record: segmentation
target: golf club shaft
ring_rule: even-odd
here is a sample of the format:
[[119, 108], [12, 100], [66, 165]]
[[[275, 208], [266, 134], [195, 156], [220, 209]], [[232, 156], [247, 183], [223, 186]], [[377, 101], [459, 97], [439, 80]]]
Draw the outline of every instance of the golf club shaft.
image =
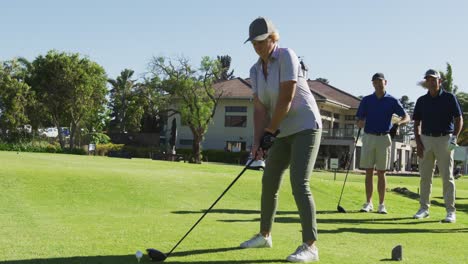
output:
[[351, 165], [351, 160], [355, 160], [353, 159], [351, 159], [351, 155], [355, 153], [354, 152], [356, 148], [359, 137], [360, 136], [361, 128], [359, 128], [358, 132], [354, 145], [353, 151], [347, 156], [349, 156], [348, 166], [346, 174], [342, 188], [340, 196], [338, 203], [338, 207], [339, 206], [341, 201], [344, 189], [347, 179]]
[[170, 251], [171, 252], [167, 253], [167, 258], [177, 247], [189, 234], [198, 224], [211, 210], [218, 202], [228, 191], [250, 166], [255, 160], [255, 158], [252, 158], [244, 168], [241, 172], [231, 183], [224, 191], [216, 200], [206, 211], [198, 220], [189, 230], [178, 242]]

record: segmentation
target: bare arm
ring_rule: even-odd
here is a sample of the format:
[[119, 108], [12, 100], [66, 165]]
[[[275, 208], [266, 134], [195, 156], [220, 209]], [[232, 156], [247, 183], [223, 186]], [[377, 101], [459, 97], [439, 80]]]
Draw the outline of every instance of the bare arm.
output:
[[414, 133], [417, 146], [417, 153], [418, 157], [423, 158], [424, 146], [421, 140], [421, 120], [415, 120], [414, 123]]
[[254, 95], [254, 140], [252, 148], [252, 153], [255, 157], [258, 148], [260, 144], [260, 140], [269, 121], [269, 119], [265, 105], [260, 101], [257, 95]]
[[364, 128], [365, 124], [365, 119], [361, 119], [363, 120], [358, 120], [357, 123], [358, 128]]
[[407, 114], [401, 118], [402, 119], [398, 121], [397, 124], [400, 126], [405, 125], [410, 122], [410, 118], [408, 114]]
[[463, 127], [463, 120], [462, 116], [461, 116], [454, 118], [454, 130], [453, 135], [458, 137], [458, 136], [460, 133]]
[[271, 122], [265, 130], [269, 132], [274, 133], [279, 129], [280, 124], [285, 117], [289, 111], [291, 106], [292, 100], [294, 96], [296, 88], [296, 81], [286, 81], [280, 83], [280, 88], [277, 102], [273, 113]]

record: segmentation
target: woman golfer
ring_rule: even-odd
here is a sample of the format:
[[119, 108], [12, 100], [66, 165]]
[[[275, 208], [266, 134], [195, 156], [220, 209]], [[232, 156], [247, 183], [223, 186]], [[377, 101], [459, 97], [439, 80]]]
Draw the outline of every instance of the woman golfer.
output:
[[246, 42], [250, 41], [259, 57], [258, 61], [251, 67], [250, 74], [254, 100], [254, 144], [252, 148], [252, 155], [258, 159], [263, 158], [264, 151], [268, 150], [268, 156], [262, 180], [261, 213], [260, 232], [248, 241], [243, 242], [240, 246], [246, 248], [272, 247], [272, 238], [271, 233], [278, 202], [278, 192], [284, 171], [290, 166], [290, 179], [293, 193], [300, 217], [302, 229], [302, 239], [303, 243], [298, 249], [286, 258], [290, 262], [304, 262], [317, 261], [319, 257], [316, 245], [317, 235], [316, 212], [314, 201], [309, 185], [309, 180], [319, 149], [322, 125], [318, 107], [305, 78], [305, 72], [296, 54], [290, 49], [278, 47], [279, 35], [271, 21], [260, 16], [249, 25], [249, 37]]

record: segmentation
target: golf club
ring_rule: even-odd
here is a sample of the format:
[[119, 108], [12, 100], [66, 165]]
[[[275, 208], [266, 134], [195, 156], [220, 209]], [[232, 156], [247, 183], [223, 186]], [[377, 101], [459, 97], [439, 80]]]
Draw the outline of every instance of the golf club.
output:
[[154, 261], [158, 262], [163, 261], [171, 255], [171, 254], [177, 247], [189, 234], [201, 221], [211, 210], [218, 202], [228, 191], [243, 174], [250, 166], [256, 159], [251, 159], [250, 161], [243, 169], [240, 173], [216, 200], [205, 212], [198, 220], [189, 230], [177, 243], [170, 251], [166, 254], [156, 249], [152, 248], [147, 249], [148, 256], [150, 257], [152, 261]]
[[347, 170], [346, 174], [342, 188], [340, 197], [338, 203], [337, 207], [337, 211], [341, 213], [346, 213], [346, 210], [342, 207], [340, 205], [344, 189], [347, 179], [351, 165], [351, 160], [354, 160], [351, 158], [351, 154], [353, 154], [356, 148], [357, 143], [360, 135], [361, 129], [362, 128], [359, 128], [356, 139], [355, 141], [353, 150], [349, 153], [348, 157], [349, 157]]

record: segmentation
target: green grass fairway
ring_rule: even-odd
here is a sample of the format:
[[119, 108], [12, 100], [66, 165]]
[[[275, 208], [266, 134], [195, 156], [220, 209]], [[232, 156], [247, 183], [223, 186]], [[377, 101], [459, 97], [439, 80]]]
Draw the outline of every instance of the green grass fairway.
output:
[[[241, 166], [207, 163], [200, 165], [143, 159], [125, 159], [74, 155], [0, 152], [0, 264], [9, 263], [20, 264], [137, 263], [134, 252], [152, 247], [167, 253], [241, 171]], [[374, 263], [390, 262], [392, 247], [402, 244], [405, 263], [468, 263], [468, 176], [457, 180], [457, 224], [444, 224], [439, 221], [445, 217], [440, 179], [435, 177], [430, 218], [419, 220], [411, 219], [419, 206], [418, 201], [388, 190], [386, 202], [390, 214], [358, 213], [364, 199], [364, 175], [349, 175], [341, 205], [350, 213], [342, 214], [335, 212], [345, 174], [338, 174], [335, 182], [331, 172], [313, 172], [311, 185], [318, 211], [320, 263]], [[300, 224], [289, 182], [289, 174], [285, 175], [281, 189], [278, 212], [273, 231], [274, 248], [239, 250], [238, 245], [258, 232], [261, 171], [247, 171], [225, 196], [165, 262], [173, 263], [281, 263], [301, 242]], [[418, 190], [419, 178], [388, 176], [388, 188], [405, 187], [414, 192]], [[150, 263], [146, 255], [141, 263]], [[374, 194], [374, 206], [378, 202]]]

